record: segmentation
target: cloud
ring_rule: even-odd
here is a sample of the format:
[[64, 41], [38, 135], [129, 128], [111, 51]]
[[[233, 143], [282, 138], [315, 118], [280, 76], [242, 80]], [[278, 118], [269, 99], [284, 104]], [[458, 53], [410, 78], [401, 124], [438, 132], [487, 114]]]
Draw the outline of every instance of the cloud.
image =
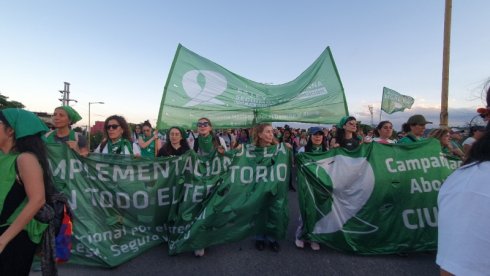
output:
[[[415, 114], [422, 114], [429, 121], [433, 122], [433, 127], [438, 127], [440, 123], [440, 108], [432, 107], [417, 107], [409, 110], [407, 109], [403, 112], [396, 112], [392, 114], [382, 113], [381, 120], [388, 120], [392, 122], [396, 130], [401, 129], [401, 125], [408, 120], [409, 117]], [[453, 127], [462, 126], [467, 126], [474, 117], [477, 116], [476, 109], [472, 108], [449, 108], [448, 112], [449, 116], [448, 121], [448, 126]], [[371, 114], [367, 111], [365, 112], [358, 112], [351, 114], [364, 124], [371, 124]], [[373, 123], [376, 125], [380, 121], [379, 109], [373, 113]]]

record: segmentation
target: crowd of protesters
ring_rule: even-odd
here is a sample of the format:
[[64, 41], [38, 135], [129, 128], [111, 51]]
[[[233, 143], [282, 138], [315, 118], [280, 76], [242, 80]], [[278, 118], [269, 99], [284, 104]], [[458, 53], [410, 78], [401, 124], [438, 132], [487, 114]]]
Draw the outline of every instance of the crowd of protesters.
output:
[[[283, 142], [295, 154], [306, 152], [325, 152], [338, 147], [352, 152], [365, 143], [400, 144], [414, 143], [430, 138], [439, 139], [441, 147], [441, 152], [453, 158], [460, 158], [467, 163], [488, 161], [488, 156], [482, 159], [477, 151], [487, 152], [488, 130], [485, 126], [471, 126], [468, 138], [464, 138], [460, 129], [436, 128], [427, 134], [426, 125], [431, 123], [422, 115], [418, 114], [409, 117], [399, 133], [394, 132], [391, 121], [382, 121], [374, 128], [361, 126], [354, 116], [346, 116], [330, 128], [315, 126], [308, 129], [293, 128], [287, 125], [275, 128], [269, 124], [259, 124], [251, 128], [229, 129], [216, 130], [213, 126], [211, 119], [203, 117], [196, 121], [196, 130], [185, 130], [177, 125], [168, 129], [163, 136], [147, 121], [136, 125], [132, 131], [124, 117], [117, 115], [109, 116], [104, 123], [104, 138], [93, 152], [101, 154], [131, 155], [147, 158], [182, 155], [189, 150], [193, 150], [201, 157], [212, 156], [215, 152], [222, 154], [229, 150], [238, 149], [247, 143], [258, 147], [266, 147]], [[71, 130], [71, 125], [80, 120], [81, 116], [70, 106], [63, 106], [55, 109], [53, 120], [54, 129], [49, 131], [43, 127], [26, 111], [3, 110], [0, 114], [0, 148], [4, 154], [18, 154], [15, 174], [19, 176], [13, 187], [22, 186], [23, 196], [16, 201], [28, 199], [23, 211], [16, 218], [7, 220], [0, 229], [0, 272], [24, 271], [32, 260], [34, 249], [39, 241], [32, 238], [32, 234], [21, 229], [30, 221], [48, 197], [46, 190], [50, 189], [49, 172], [46, 168], [46, 158], [44, 146], [37, 142], [29, 147], [23, 147], [25, 137], [46, 143], [64, 143], [81, 156], [87, 156], [90, 152], [85, 137]], [[259, 250], [263, 250], [267, 243], [274, 252], [281, 250], [277, 238], [257, 233], [255, 246]], [[303, 248], [305, 242], [310, 243], [312, 250], [319, 250], [321, 246], [317, 242], [303, 240], [296, 234], [296, 247]], [[9, 201], [0, 211], [1, 218], [5, 218], [3, 213], [12, 208], [7, 204], [15, 204]], [[199, 257], [205, 255], [205, 248], [195, 250], [194, 254]], [[18, 266], [5, 265], [13, 259], [19, 259]], [[300, 218], [297, 234], [301, 233], [302, 223]], [[489, 112], [487, 108], [481, 117], [488, 118]], [[288, 187], [294, 191], [292, 176]], [[18, 250], [19, 244], [30, 251]]]

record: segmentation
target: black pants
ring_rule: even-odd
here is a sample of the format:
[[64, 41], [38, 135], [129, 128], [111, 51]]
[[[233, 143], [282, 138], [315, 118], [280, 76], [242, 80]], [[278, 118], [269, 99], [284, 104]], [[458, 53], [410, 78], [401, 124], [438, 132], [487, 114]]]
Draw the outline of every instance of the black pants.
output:
[[[37, 245], [30, 240], [26, 231], [22, 230], [14, 239], [13, 238], [0, 255], [0, 275], [11, 275], [20, 276], [24, 275], [28, 276], [35, 252]], [[0, 233], [2, 233], [6, 230], [8, 226], [0, 228]]]

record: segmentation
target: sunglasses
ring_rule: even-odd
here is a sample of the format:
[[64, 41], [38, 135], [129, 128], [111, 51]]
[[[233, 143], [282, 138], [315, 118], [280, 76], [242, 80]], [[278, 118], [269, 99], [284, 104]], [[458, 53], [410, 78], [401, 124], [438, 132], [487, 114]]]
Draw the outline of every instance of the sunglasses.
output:
[[121, 126], [119, 125], [107, 125], [106, 129], [108, 130], [111, 129], [115, 130], [119, 127]]
[[210, 125], [209, 122], [198, 122], [197, 125], [199, 127], [208, 127]]

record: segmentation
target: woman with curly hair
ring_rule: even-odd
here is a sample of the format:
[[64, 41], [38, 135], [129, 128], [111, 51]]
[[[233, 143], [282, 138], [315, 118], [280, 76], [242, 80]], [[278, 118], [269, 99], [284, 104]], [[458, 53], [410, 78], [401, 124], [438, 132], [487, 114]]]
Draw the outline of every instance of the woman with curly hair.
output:
[[133, 155], [133, 152], [131, 142], [131, 133], [128, 125], [124, 117], [117, 115], [112, 115], [105, 120], [104, 125], [104, 139], [94, 152], [105, 154]]

